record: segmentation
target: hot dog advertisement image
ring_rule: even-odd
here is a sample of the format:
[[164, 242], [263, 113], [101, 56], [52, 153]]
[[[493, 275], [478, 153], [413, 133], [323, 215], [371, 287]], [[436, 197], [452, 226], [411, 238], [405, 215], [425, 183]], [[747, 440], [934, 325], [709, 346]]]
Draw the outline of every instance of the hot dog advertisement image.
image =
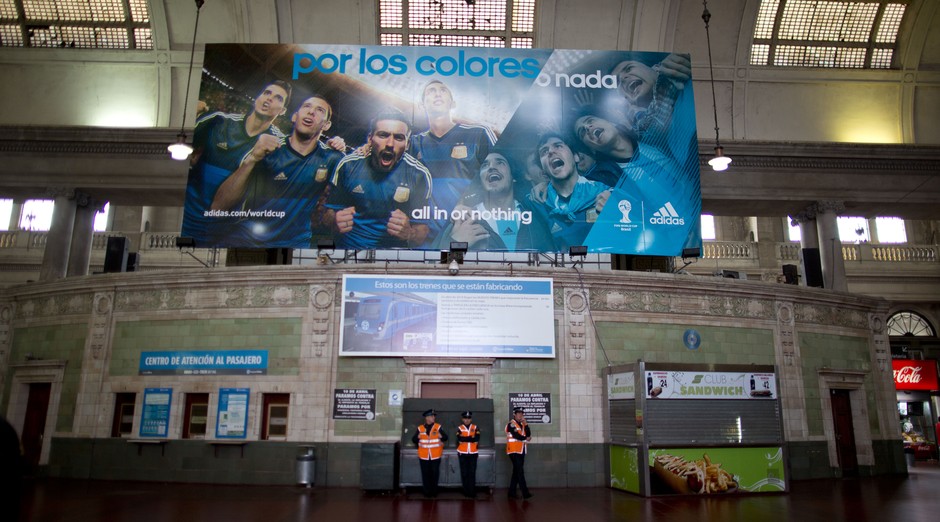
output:
[[777, 492], [785, 491], [784, 468], [781, 448], [717, 448], [651, 449], [649, 455], [651, 493], [655, 495], [681, 494], [704, 495], [716, 495], [736, 493]]

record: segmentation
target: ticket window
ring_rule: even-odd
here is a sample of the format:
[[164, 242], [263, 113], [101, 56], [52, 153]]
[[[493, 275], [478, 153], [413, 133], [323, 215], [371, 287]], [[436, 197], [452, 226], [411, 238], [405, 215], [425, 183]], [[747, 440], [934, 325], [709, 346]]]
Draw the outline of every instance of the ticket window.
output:
[[201, 439], [206, 438], [209, 406], [209, 395], [205, 393], [191, 393], [185, 395], [185, 402], [183, 428], [182, 438], [187, 439]]
[[287, 435], [289, 412], [289, 394], [263, 394], [263, 412], [261, 440], [287, 440]]
[[111, 436], [114, 437], [131, 436], [133, 432], [133, 424], [135, 411], [136, 393], [116, 393], [115, 398], [114, 414], [113, 416]]

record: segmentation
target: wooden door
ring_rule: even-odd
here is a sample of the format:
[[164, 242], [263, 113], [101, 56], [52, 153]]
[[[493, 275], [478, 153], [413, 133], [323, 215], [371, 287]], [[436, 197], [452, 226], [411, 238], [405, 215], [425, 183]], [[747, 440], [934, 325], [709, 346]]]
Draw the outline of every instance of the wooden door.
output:
[[833, 422], [839, 462], [843, 476], [858, 476], [857, 456], [849, 390], [837, 389], [831, 389], [831, 397]]
[[136, 393], [117, 393], [115, 396], [115, 403], [112, 421], [112, 426], [111, 437], [117, 437], [126, 436], [132, 434], [135, 411]]
[[183, 425], [182, 438], [187, 439], [202, 439], [206, 438], [208, 430], [208, 419], [209, 395], [204, 393], [190, 393], [186, 394], [185, 403]]
[[39, 465], [43, 445], [48, 409], [51, 393], [51, 383], [30, 383], [25, 416], [21, 439], [25, 458], [27, 466], [34, 468]]
[[263, 394], [262, 425], [261, 440], [286, 440], [287, 436], [290, 394]]

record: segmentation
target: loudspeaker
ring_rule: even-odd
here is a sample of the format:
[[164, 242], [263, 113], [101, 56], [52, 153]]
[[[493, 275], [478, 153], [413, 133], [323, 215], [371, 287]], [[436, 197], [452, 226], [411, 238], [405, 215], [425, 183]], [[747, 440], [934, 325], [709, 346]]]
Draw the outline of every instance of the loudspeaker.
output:
[[804, 248], [802, 251], [805, 280], [808, 287], [813, 287], [824, 288], [824, 281], [821, 266], [820, 252], [818, 248]]
[[128, 255], [127, 268], [127, 272], [134, 272], [139, 271], [140, 254], [137, 252], [129, 252]]
[[798, 285], [799, 279], [798, 269], [797, 265], [786, 264], [782, 266], [783, 275], [784, 275], [786, 284]]
[[129, 241], [126, 237], [114, 236], [108, 237], [104, 268], [104, 273], [123, 272], [127, 271], [128, 253], [128, 245]]

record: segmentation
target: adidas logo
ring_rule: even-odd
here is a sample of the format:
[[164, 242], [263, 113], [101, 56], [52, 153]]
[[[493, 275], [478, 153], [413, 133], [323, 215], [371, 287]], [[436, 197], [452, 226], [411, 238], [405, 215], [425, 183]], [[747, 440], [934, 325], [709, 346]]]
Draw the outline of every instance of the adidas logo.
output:
[[504, 231], [502, 235], [515, 235], [515, 230], [511, 227], [507, 227]]
[[280, 181], [287, 180], [287, 176], [282, 172], [278, 174], [274, 177], [275, 182], [276, 181]]
[[352, 191], [352, 193], [359, 194], [364, 194], [364, 190], [362, 186], [361, 185], [357, 185]]
[[685, 225], [684, 218], [680, 217], [670, 202], [668, 202], [650, 217], [649, 222], [652, 224], [673, 225], [678, 226]]
[[554, 223], [552, 227], [550, 233], [555, 234], [561, 232], [563, 229], [558, 223]]

